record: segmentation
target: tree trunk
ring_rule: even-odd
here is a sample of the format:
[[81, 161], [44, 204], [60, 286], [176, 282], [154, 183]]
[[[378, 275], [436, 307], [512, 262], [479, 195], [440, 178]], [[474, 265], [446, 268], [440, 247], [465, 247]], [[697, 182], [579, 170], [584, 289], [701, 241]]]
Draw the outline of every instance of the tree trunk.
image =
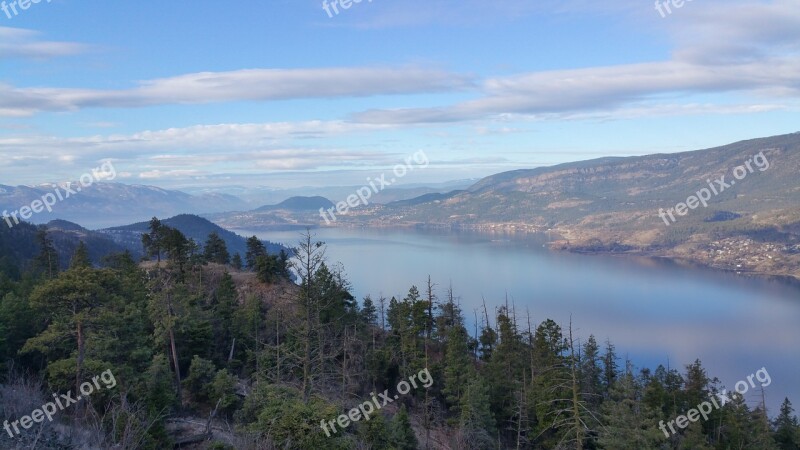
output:
[[172, 327], [170, 326], [169, 333], [170, 344], [176, 379], [176, 389], [178, 404], [181, 405], [182, 401], [181, 376], [177, 351], [175, 342], [174, 333]]
[[[76, 328], [78, 353], [76, 364], [76, 383], [75, 388], [77, 392], [82, 381], [83, 375], [83, 366], [85, 358], [85, 341], [83, 323], [78, 319]], [[82, 396], [79, 396], [78, 402], [76, 405], [76, 415], [79, 415], [82, 410], [83, 400]]]

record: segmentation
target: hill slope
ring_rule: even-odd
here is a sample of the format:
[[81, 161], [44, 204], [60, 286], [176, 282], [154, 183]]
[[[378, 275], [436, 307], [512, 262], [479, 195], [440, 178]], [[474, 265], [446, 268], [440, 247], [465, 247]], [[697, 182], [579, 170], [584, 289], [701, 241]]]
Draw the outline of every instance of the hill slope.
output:
[[[247, 204], [234, 196], [218, 193], [191, 195], [183, 192], [163, 189], [151, 186], [103, 182], [94, 184], [70, 196], [52, 206], [53, 211], [49, 213], [46, 210], [32, 216], [29, 221], [42, 224], [54, 219], [63, 219], [79, 223], [90, 228], [114, 226], [153, 216], [164, 217], [184, 213], [219, 212], [246, 208]], [[56, 183], [34, 186], [10, 186], [0, 185], [0, 210], [15, 211], [49, 193], [53, 193], [57, 187]], [[76, 189], [74, 182], [71, 188]]]
[[[229, 231], [199, 216], [184, 214], [162, 220], [162, 224], [178, 229], [188, 238], [193, 239], [201, 245], [205, 243], [209, 234], [216, 232], [225, 242], [230, 254], [239, 253], [243, 258], [246, 252], [246, 238]], [[138, 222], [130, 225], [105, 229], [98, 231], [107, 235], [124, 248], [137, 249], [141, 253], [141, 236], [149, 230], [149, 222]], [[281, 245], [267, 241], [263, 241], [269, 253], [277, 253], [286, 248]]]
[[658, 214], [658, 208], [670, 208], [708, 185], [707, 180], [715, 180], [724, 175], [726, 182], [733, 180], [732, 171], [762, 151], [769, 168], [762, 169], [751, 162], [752, 171], [735, 185], [709, 199], [707, 208], [698, 208], [678, 220], [676, 224], [701, 224], [721, 211], [730, 211], [745, 216], [780, 210], [795, 211], [800, 207], [800, 187], [798, 173], [800, 166], [800, 132], [789, 135], [745, 141], [712, 149], [672, 154], [622, 158], [609, 158], [501, 173], [483, 179], [465, 191], [453, 193], [431, 201], [394, 203], [384, 210], [383, 215], [392, 220], [401, 214], [405, 220], [426, 223], [477, 224], [519, 223], [542, 228], [566, 225], [587, 225], [612, 227], [619, 231], [650, 229], [663, 231], [665, 224]]

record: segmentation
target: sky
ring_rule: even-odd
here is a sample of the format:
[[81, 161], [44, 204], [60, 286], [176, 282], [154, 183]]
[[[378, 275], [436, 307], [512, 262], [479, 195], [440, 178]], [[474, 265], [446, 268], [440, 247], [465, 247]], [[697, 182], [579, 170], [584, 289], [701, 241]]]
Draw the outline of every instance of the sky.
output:
[[117, 182], [175, 188], [342, 186], [363, 184], [365, 177], [390, 168], [422, 150], [430, 164], [409, 174], [403, 182], [433, 183], [486, 176], [497, 172], [601, 157], [667, 153], [713, 147], [741, 140], [800, 131], [800, 3], [796, 0], [750, 1], [692, 0], [678, 7], [666, 0], [614, 0], [606, 2], [575, 0], [394, 0], [330, 1], [309, 0], [114, 2], [95, 0], [4, 0], [0, 10], [0, 184], [17, 185], [74, 180], [106, 161], [114, 162]]

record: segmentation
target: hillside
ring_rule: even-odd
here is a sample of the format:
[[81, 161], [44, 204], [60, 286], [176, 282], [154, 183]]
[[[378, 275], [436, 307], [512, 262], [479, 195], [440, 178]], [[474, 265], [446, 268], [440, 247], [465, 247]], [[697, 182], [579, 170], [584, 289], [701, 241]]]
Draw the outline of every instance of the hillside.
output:
[[[192, 239], [202, 245], [212, 232], [216, 232], [224, 241], [231, 255], [238, 253], [244, 257], [246, 250], [246, 238], [225, 229], [199, 216], [184, 214], [162, 220], [163, 224], [179, 230], [188, 238]], [[139, 222], [130, 225], [99, 230], [111, 238], [120, 245], [129, 249], [141, 249], [141, 234], [148, 232], [149, 222]], [[286, 248], [281, 245], [267, 241], [263, 241], [269, 253], [275, 254]]]
[[[246, 209], [246, 204], [235, 196], [217, 193], [205, 193], [198, 195], [191, 195], [183, 192], [150, 186], [103, 182], [82, 189], [52, 206], [52, 212], [43, 211], [32, 216], [29, 221], [37, 224], [46, 223], [51, 220], [62, 219], [80, 223], [87, 227], [96, 228], [115, 226], [154, 216], [164, 217], [184, 213], [214, 212]], [[0, 185], [0, 210], [16, 211], [47, 194], [55, 191], [59, 185], [55, 184], [44, 184], [35, 186], [10, 186]], [[77, 184], [72, 182], [73, 190]], [[64, 191], [60, 188], [63, 196]]]
[[332, 202], [326, 198], [319, 196], [306, 197], [302, 196], [296, 196], [285, 200], [275, 205], [268, 205], [258, 208], [255, 210], [260, 212], [267, 211], [286, 210], [291, 211], [317, 211], [321, 208], [326, 209], [334, 205]]
[[[81, 241], [87, 245], [89, 257], [94, 264], [99, 264], [104, 257], [112, 253], [122, 252], [126, 250], [104, 234], [88, 230], [77, 224], [62, 220], [46, 223], [47, 237], [51, 240], [58, 255], [59, 267], [66, 268], [71, 258]], [[0, 225], [0, 271], [17, 275], [30, 268], [32, 261], [40, 251], [36, 238], [39, 227], [24, 221], [12, 228]], [[141, 252], [141, 248], [131, 250], [133, 257], [138, 257]]]
[[[558, 248], [588, 252], [635, 252], [686, 259], [716, 267], [745, 272], [800, 276], [800, 258], [798, 252], [800, 221], [800, 132], [788, 135], [744, 141], [716, 148], [680, 153], [621, 158], [607, 158], [497, 174], [481, 180], [468, 189], [436, 198], [394, 203], [368, 217], [351, 216], [379, 227], [398, 223], [495, 231], [553, 231], [564, 237], [553, 244]], [[682, 216], [674, 212], [672, 221], [666, 211], [704, 190], [708, 193], [707, 208], [697, 204]]]

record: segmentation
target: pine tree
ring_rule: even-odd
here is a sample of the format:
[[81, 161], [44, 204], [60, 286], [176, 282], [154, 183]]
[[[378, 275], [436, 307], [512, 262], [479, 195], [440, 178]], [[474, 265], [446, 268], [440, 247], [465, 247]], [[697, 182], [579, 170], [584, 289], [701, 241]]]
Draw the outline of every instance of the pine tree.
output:
[[[59, 360], [63, 364], [74, 359], [74, 378], [76, 387], [84, 382], [84, 367], [87, 360], [87, 353], [92, 356], [91, 352], [98, 341], [96, 331], [103, 319], [114, 314], [105, 315], [104, 312], [119, 310], [122, 303], [120, 280], [116, 273], [108, 269], [93, 269], [88, 267], [78, 266], [64, 272], [57, 277], [37, 287], [30, 296], [30, 302], [32, 306], [41, 310], [47, 317], [49, 325], [45, 331], [27, 341], [23, 348], [23, 352], [37, 351], [48, 356], [52, 369]], [[75, 350], [65, 354], [65, 340]]]
[[493, 448], [495, 446], [494, 437], [496, 433], [495, 419], [491, 412], [490, 397], [488, 386], [481, 376], [475, 376], [470, 379], [465, 388], [460, 404], [460, 410], [459, 423], [460, 431], [463, 436], [463, 443], [469, 445], [473, 449]]
[[368, 325], [371, 326], [376, 324], [377, 314], [377, 310], [374, 303], [371, 298], [368, 294], [363, 301], [363, 306], [361, 310], [361, 314], [363, 322]]
[[581, 389], [585, 394], [587, 406], [593, 414], [597, 413], [604, 396], [603, 379], [603, 369], [601, 366], [601, 357], [599, 351], [599, 346], [593, 334], [591, 335], [583, 346], [583, 353], [581, 359]]
[[245, 259], [247, 266], [248, 270], [256, 270], [256, 263], [258, 258], [262, 256], [266, 256], [267, 252], [265, 247], [263, 243], [256, 236], [252, 236], [246, 240], [247, 251], [246, 249]]
[[164, 226], [158, 218], [154, 217], [149, 221], [149, 233], [142, 235], [142, 242], [145, 255], [150, 258], [156, 256], [159, 264], [161, 260], [161, 254], [164, 248]]
[[204, 246], [204, 257], [206, 261], [218, 264], [225, 265], [230, 262], [230, 256], [226, 244], [219, 236], [217, 232], [211, 232], [209, 235]]
[[52, 241], [47, 235], [47, 228], [43, 226], [38, 228], [36, 236], [37, 244], [39, 248], [39, 253], [35, 259], [35, 266], [37, 270], [44, 274], [45, 277], [52, 279], [58, 274], [59, 266], [58, 255]]
[[80, 241], [78, 246], [71, 260], [70, 264], [70, 268], [74, 268], [83, 267], [88, 268], [92, 267], [92, 264], [88, 254], [88, 249], [83, 241]]
[[447, 403], [453, 411], [458, 412], [459, 407], [465, 390], [470, 380], [474, 378], [475, 371], [472, 365], [472, 360], [468, 345], [469, 336], [465, 326], [458, 324], [450, 328], [447, 337], [445, 352], [443, 392]]
[[399, 450], [416, 450], [418, 447], [418, 441], [410, 423], [409, 417], [405, 405], [402, 405], [398, 413], [394, 418], [391, 424], [391, 443], [393, 448]]
[[243, 262], [241, 256], [237, 251], [232, 258], [231, 263], [232, 267], [236, 270], [241, 270], [243, 266]]
[[390, 448], [390, 431], [382, 413], [378, 412], [368, 420], [359, 424], [359, 434], [362, 439], [374, 449], [385, 449]]
[[774, 439], [780, 450], [800, 450], [800, 426], [798, 423], [798, 418], [793, 414], [794, 412], [792, 405], [788, 398], [785, 398], [780, 408], [780, 413], [773, 423], [774, 429]]
[[658, 450], [665, 437], [654, 425], [658, 422], [657, 416], [642, 400], [642, 388], [634, 377], [629, 366], [624, 375], [617, 378], [609, 393], [609, 399], [603, 403], [602, 410], [605, 426], [600, 429], [600, 434], [598, 441], [602, 448], [625, 450]]
[[606, 393], [608, 392], [616, 379], [618, 371], [617, 358], [614, 345], [607, 338], [605, 352], [603, 358], [603, 379]]

